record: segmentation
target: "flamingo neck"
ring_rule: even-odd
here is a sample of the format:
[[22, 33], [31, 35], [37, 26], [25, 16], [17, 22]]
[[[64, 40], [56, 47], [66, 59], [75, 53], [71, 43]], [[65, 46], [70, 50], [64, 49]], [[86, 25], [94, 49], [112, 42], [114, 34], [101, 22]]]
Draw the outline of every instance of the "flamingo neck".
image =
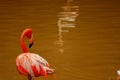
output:
[[23, 35], [21, 35], [20, 42], [21, 47], [24, 53], [28, 52], [28, 50], [25, 44], [24, 39], [25, 36]]

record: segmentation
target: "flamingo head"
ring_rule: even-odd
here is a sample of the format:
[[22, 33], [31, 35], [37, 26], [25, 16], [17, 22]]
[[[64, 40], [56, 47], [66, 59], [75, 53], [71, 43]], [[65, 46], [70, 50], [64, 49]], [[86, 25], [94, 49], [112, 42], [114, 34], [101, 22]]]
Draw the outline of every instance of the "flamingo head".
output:
[[24, 34], [29, 40], [29, 48], [31, 48], [34, 42], [32, 29], [28, 28], [26, 29], [25, 29], [23, 33], [24, 33]]

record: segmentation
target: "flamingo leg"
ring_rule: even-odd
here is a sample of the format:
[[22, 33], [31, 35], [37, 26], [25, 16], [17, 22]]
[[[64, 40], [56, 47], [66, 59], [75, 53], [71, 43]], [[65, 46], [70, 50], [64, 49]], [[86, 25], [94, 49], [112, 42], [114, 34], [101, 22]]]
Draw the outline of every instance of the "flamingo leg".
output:
[[48, 80], [46, 76], [45, 79], [46, 80]]
[[48, 80], [48, 75], [43, 76], [45, 77], [45, 80]]
[[28, 74], [28, 80], [32, 80], [32, 76]]
[[33, 80], [35, 80], [34, 76], [32, 79]]

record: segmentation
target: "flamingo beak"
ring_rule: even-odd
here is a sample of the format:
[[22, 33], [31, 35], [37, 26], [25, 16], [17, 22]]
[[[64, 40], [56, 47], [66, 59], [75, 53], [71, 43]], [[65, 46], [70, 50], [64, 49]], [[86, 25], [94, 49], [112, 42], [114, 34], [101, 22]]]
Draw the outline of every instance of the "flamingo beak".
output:
[[33, 42], [29, 44], [29, 48], [31, 48], [33, 44]]

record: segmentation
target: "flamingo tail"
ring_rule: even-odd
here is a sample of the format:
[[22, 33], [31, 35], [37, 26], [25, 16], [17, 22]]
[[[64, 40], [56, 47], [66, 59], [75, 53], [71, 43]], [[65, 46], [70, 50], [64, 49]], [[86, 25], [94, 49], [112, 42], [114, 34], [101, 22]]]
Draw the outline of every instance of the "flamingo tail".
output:
[[57, 80], [55, 73], [55, 69], [50, 69], [50, 67], [47, 71], [47, 74], [52, 75], [54, 78], [54, 80]]
[[53, 69], [48, 68], [46, 72], [48, 73], [46, 74], [52, 74], [56, 71]]

